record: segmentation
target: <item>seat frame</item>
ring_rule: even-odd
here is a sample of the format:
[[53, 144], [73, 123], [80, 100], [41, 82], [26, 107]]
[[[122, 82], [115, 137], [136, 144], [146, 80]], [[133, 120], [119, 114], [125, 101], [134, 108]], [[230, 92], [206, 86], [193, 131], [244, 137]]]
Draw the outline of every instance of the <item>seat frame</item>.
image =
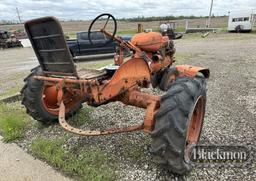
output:
[[60, 22], [56, 18], [52, 17], [44, 17], [25, 22], [24, 26], [29, 39], [31, 43], [40, 65], [44, 74], [47, 74], [61, 76], [73, 76], [79, 78], [73, 59], [65, 40], [63, 31]]

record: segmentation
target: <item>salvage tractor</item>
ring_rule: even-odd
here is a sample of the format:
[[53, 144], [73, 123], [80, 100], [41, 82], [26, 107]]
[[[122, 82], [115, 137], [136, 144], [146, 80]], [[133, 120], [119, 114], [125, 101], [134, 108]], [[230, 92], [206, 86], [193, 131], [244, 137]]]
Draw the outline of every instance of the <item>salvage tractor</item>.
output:
[[15, 36], [15, 35], [10, 33], [6, 31], [0, 31], [0, 48], [7, 48], [18, 47], [22, 47], [24, 46], [20, 43], [22, 42], [18, 40]]
[[[25, 28], [35, 53], [39, 62], [39, 66], [33, 69], [30, 75], [24, 79], [25, 85], [21, 91], [23, 99], [22, 104], [26, 107], [27, 113], [37, 121], [48, 124], [58, 121], [61, 126], [67, 131], [76, 134], [86, 136], [96, 136], [135, 131], [142, 130], [153, 138], [150, 151], [154, 161], [165, 166], [169, 170], [178, 174], [184, 174], [190, 171], [192, 167], [192, 163], [190, 160], [191, 150], [198, 143], [203, 124], [206, 102], [206, 80], [209, 76], [209, 69], [188, 65], [173, 65], [175, 49], [172, 40], [158, 32], [139, 33], [133, 36], [131, 41], [125, 41], [116, 35], [117, 23], [114, 17], [110, 14], [101, 14], [93, 20], [89, 27], [88, 34], [89, 41], [96, 46], [95, 42], [91, 36], [96, 28], [108, 38], [108, 42], [115, 41], [119, 44], [120, 48], [118, 54], [114, 57], [113, 64], [97, 70], [84, 68], [80, 70], [77, 69], [66, 43], [60, 23], [55, 17], [45, 17], [28, 21], [25, 24]], [[84, 130], [71, 126], [66, 119], [76, 114], [85, 102], [89, 105], [94, 107], [110, 103], [115, 101], [119, 101], [125, 104], [145, 109], [145, 115], [144, 119], [140, 124], [127, 127], [122, 127], [110, 128], [103, 130]], [[162, 96], [152, 94], [144, 92], [146, 88], [153, 88], [151, 87], [160, 89], [165, 92]], [[133, 54], [128, 58], [123, 56], [124, 50], [128, 48]]]

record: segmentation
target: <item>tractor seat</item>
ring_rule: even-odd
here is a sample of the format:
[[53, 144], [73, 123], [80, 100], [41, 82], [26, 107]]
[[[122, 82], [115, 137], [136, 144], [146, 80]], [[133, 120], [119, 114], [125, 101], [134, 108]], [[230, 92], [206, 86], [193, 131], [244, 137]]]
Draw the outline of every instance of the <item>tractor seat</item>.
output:
[[107, 74], [106, 70], [100, 70], [88, 69], [84, 68], [77, 70], [71, 55], [64, 36], [62, 28], [59, 22], [56, 18], [52, 17], [44, 17], [28, 21], [25, 23], [25, 27], [26, 31], [36, 55], [43, 72], [50, 75], [61, 76], [65, 75], [66, 76], [71, 76], [76, 77], [80, 79], [92, 79], [101, 77]]
[[98, 78], [102, 77], [107, 74], [106, 70], [102, 69], [104, 70], [100, 70], [90, 69], [83, 68], [81, 69], [80, 69], [77, 71], [78, 75], [79, 78], [82, 79], [87, 79], [85, 80], [91, 79]]
[[113, 75], [120, 66], [119, 65], [115, 65], [109, 64], [111, 65], [108, 65], [99, 69], [88, 69], [84, 68], [78, 69], [78, 77], [81, 79], [91, 79], [98, 78], [102, 77], [106, 75], [110, 76]]

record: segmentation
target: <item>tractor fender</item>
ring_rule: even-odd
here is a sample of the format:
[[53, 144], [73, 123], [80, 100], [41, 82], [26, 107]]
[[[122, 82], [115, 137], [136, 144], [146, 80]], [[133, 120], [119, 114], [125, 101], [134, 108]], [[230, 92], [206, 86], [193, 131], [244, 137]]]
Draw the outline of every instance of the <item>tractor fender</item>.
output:
[[210, 74], [210, 70], [207, 68], [200, 67], [189, 65], [177, 65], [176, 68], [180, 74], [185, 76], [192, 77], [196, 76], [198, 73], [202, 73], [203, 74], [205, 78], [209, 78]]
[[133, 87], [140, 86], [145, 87], [144, 83], [149, 84], [150, 82], [150, 71], [148, 63], [143, 59], [141, 58], [132, 58], [121, 65], [107, 84], [100, 86], [98, 90], [96, 91], [92, 91], [96, 103], [102, 103], [114, 98], [115, 97], [128, 90]]

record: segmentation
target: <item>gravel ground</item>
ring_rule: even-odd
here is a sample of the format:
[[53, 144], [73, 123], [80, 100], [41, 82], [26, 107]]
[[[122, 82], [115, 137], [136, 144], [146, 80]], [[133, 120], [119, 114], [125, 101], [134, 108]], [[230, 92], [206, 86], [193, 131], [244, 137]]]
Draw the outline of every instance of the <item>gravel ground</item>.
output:
[[[207, 87], [207, 104], [206, 113], [202, 135], [200, 143], [209, 145], [213, 144], [220, 145], [248, 145], [255, 148], [256, 142], [255, 138], [256, 134], [256, 122], [255, 118], [256, 114], [256, 75], [255, 71], [256, 63], [256, 35], [250, 34], [211, 34], [205, 39], [193, 37], [183, 39], [176, 41], [177, 52], [188, 53], [193, 53], [198, 55], [182, 63], [196, 65], [210, 68], [211, 74]], [[149, 154], [150, 136], [141, 132], [128, 133], [115, 135], [95, 137], [81, 137], [73, 135], [68, 141], [66, 146], [71, 147], [78, 145], [82, 147], [99, 147], [115, 157], [117, 161], [117, 170], [118, 180], [136, 180], [140, 181], [163, 180], [256, 180], [256, 167], [254, 162], [251, 167], [241, 168], [196, 168], [189, 174], [185, 176], [179, 177], [165, 171], [157, 165], [153, 163]], [[128, 106], [115, 102], [95, 108], [90, 108], [90, 116], [93, 123], [85, 123], [81, 128], [99, 128], [107, 126], [119, 126], [137, 124], [143, 120], [143, 110]], [[17, 142], [22, 148], [27, 149], [32, 140], [38, 137], [56, 138], [67, 134], [57, 124], [49, 128], [41, 129], [39, 133], [37, 129], [33, 129], [27, 132], [24, 140]], [[163, 94], [160, 91], [150, 90], [157, 94]]]

